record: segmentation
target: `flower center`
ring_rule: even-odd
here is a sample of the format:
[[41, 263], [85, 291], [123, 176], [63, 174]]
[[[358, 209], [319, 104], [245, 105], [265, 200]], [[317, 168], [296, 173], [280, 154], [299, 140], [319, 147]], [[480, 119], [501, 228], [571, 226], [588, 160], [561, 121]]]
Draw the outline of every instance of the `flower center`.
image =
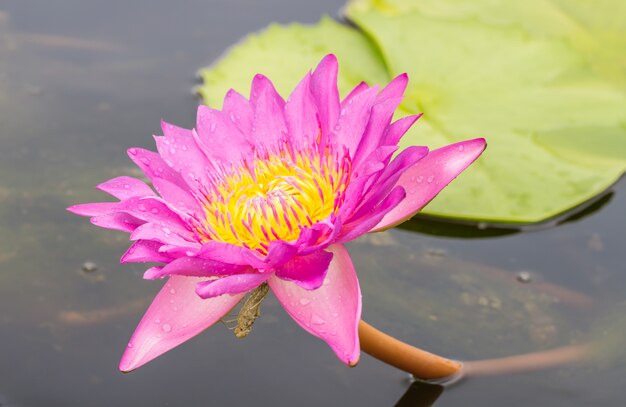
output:
[[202, 241], [214, 240], [247, 247], [266, 254], [270, 242], [275, 240], [296, 241], [302, 228], [311, 226], [335, 213], [343, 201], [350, 174], [350, 159], [347, 153], [338, 156], [330, 147], [321, 152], [316, 145], [308, 148], [297, 150], [287, 145], [276, 152], [256, 152], [251, 162], [244, 160], [241, 165], [224, 170], [215, 176], [212, 185], [208, 186], [204, 205], [205, 219], [198, 233]]

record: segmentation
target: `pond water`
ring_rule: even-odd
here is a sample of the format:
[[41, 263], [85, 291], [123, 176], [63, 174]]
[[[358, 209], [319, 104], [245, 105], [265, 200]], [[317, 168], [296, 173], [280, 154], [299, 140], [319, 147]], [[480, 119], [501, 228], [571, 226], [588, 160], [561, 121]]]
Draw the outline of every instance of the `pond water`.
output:
[[168, 2], [164, 1], [80, 1], [6, 0], [0, 4], [0, 406], [223, 406], [227, 405], [334, 406], [428, 406], [436, 399], [436, 406], [620, 405], [624, 398], [626, 307], [623, 233], [626, 229], [626, 182], [620, 182], [611, 193], [583, 213], [553, 224], [521, 231], [458, 227], [417, 219], [399, 229], [364, 237], [349, 245], [364, 293], [364, 320], [412, 344], [463, 360], [499, 357], [589, 341], [597, 351], [588, 363], [520, 374], [468, 379], [448, 388], [410, 386], [408, 376], [365, 355], [355, 369], [345, 368], [324, 344], [301, 330], [271, 297], [264, 302], [260, 319], [249, 337], [241, 341], [219, 325], [129, 375], [117, 372], [119, 357], [147, 305], [162, 283], [142, 281], [142, 265], [120, 265], [118, 259], [128, 245], [127, 234], [93, 228], [85, 219], [66, 213], [65, 206], [104, 198], [93, 186], [114, 176], [138, 174], [123, 152], [133, 146], [155, 149], [150, 134], [160, 132], [159, 119], [192, 128], [197, 100], [193, 97], [194, 70], [209, 63], [245, 34], [273, 22], [314, 22], [323, 14], [335, 15], [344, 1], [252, 0]]

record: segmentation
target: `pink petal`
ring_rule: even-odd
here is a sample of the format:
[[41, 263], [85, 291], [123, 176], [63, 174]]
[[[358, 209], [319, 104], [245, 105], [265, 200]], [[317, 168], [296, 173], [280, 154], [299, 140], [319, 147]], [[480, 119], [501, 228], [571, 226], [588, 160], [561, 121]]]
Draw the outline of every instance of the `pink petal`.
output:
[[[307, 74], [303, 80], [299, 83], [285, 104], [285, 118], [289, 135], [295, 145], [308, 145], [316, 140], [319, 130], [319, 126], [317, 108], [314, 102], [310, 87], [311, 83], [311, 75]], [[296, 140], [300, 140], [299, 144]]]
[[[422, 159], [427, 156], [429, 151], [427, 147], [417, 146], [411, 146], [399, 153], [383, 171], [375, 176], [371, 177], [362, 197], [361, 198], [362, 203], [357, 211], [350, 216], [358, 218], [362, 215], [363, 207], [365, 210], [373, 205], [377, 205], [396, 185], [402, 173]], [[352, 222], [351, 219], [346, 222]]]
[[239, 163], [244, 156], [250, 152], [250, 144], [247, 140], [247, 135], [244, 135], [235, 124], [237, 120], [236, 116], [230, 117], [220, 111], [212, 109], [206, 106], [200, 105], [197, 112], [197, 127], [193, 134], [195, 141], [204, 154], [219, 168], [223, 166]]
[[127, 232], [131, 233], [145, 223], [145, 222], [129, 214], [121, 212], [111, 213], [92, 217], [90, 220], [91, 223], [99, 227]]
[[379, 224], [374, 227], [372, 231], [382, 230], [396, 225], [411, 217], [428, 203], [447, 185], [481, 155], [487, 145], [484, 139], [479, 138], [449, 145], [430, 152], [427, 156], [405, 171], [399, 179], [397, 185], [403, 186], [407, 192], [407, 197], [384, 217]]
[[337, 244], [327, 248], [334, 254], [327, 275], [321, 287], [315, 290], [307, 290], [293, 283], [281, 279], [275, 276], [269, 279], [269, 284], [278, 299], [292, 318], [303, 328], [310, 333], [326, 341], [341, 360], [350, 366], [358, 364], [360, 351], [358, 333], [358, 324], [361, 314], [361, 294], [355, 271], [348, 253], [343, 245]]
[[303, 288], [309, 290], [313, 290], [319, 288], [322, 284], [326, 275], [328, 268], [333, 256], [330, 252], [320, 250], [306, 256], [297, 256], [293, 258], [288, 262], [277, 269], [276, 276], [284, 280], [291, 281]]
[[326, 145], [328, 136], [335, 125], [339, 117], [340, 108], [339, 95], [337, 85], [338, 64], [335, 55], [329, 54], [324, 57], [318, 65], [311, 77], [311, 91], [319, 112], [321, 132], [322, 132], [322, 140], [321, 145]]
[[351, 90], [341, 102], [342, 105], [347, 103], [349, 104], [351, 99], [352, 99], [359, 94], [368, 89], [369, 89], [369, 87], [366, 82], [362, 81]]
[[119, 202], [104, 202], [100, 203], [93, 203], [79, 204], [71, 206], [67, 208], [68, 211], [81, 216], [97, 216], [109, 213], [116, 211], [116, 208]]
[[229, 275], [235, 273], [241, 273], [247, 270], [252, 270], [249, 266], [235, 265], [212, 260], [203, 259], [196, 257], [190, 257], [184, 256], [170, 262], [158, 270], [153, 270], [147, 271], [144, 275], [144, 279], [155, 279], [170, 275], [177, 275], [197, 277], [209, 277], [225, 275]]
[[97, 186], [96, 188], [113, 196], [121, 200], [128, 199], [134, 197], [152, 196], [154, 193], [152, 189], [144, 182], [136, 178], [125, 176], [120, 176], [105, 182]]
[[246, 293], [257, 287], [269, 278], [271, 274], [266, 274], [257, 273], [253, 274], [241, 274], [223, 277], [214, 280], [199, 282], [196, 287], [196, 293], [202, 298], [211, 298], [227, 294], [233, 294]]
[[178, 127], [162, 121], [161, 126], [165, 137], [155, 136], [156, 145], [160, 155], [168, 165], [178, 172], [185, 181], [187, 185], [197, 191], [203, 185], [207, 185], [209, 178], [207, 173], [214, 168], [207, 157], [198, 146], [195, 141], [191, 130]]
[[151, 240], [169, 245], [186, 248], [186, 250], [198, 250], [201, 245], [193, 239], [191, 232], [183, 233], [178, 230], [171, 229], [167, 226], [163, 226], [155, 223], [145, 223], [135, 229], [131, 234], [130, 239], [133, 240]]
[[155, 187], [164, 198], [177, 212], [192, 213], [201, 213], [202, 211], [201, 207], [187, 186], [183, 187], [166, 179], [158, 179], [153, 180], [153, 184]]
[[380, 102], [391, 99], [402, 99], [408, 83], [408, 74], [404, 73], [397, 76], [382, 89], [378, 96], [377, 101]]
[[383, 138], [381, 142], [382, 145], [397, 145], [402, 137], [408, 130], [423, 114], [417, 114], [419, 115], [408, 116], [400, 119], [392, 123], [387, 129]]
[[187, 277], [171, 277], [154, 299], [131, 338], [118, 368], [122, 371], [127, 372], [137, 368], [193, 337], [220, 320], [226, 314], [243, 298], [244, 294], [232, 295], [226, 295], [205, 300], [198, 297], [195, 292], [195, 286], [199, 279]]
[[252, 129], [253, 109], [248, 100], [240, 94], [232, 89], [230, 89], [226, 94], [224, 98], [222, 110], [234, 123], [244, 136], [250, 134]]
[[187, 185], [178, 173], [165, 163], [161, 156], [154, 152], [138, 148], [130, 148], [127, 153], [131, 159], [144, 173], [148, 177], [155, 187], [157, 191], [165, 200], [175, 202], [178, 200], [176, 196], [168, 194], [168, 191], [159, 189], [158, 182], [159, 179], [163, 179], [178, 186], [183, 189], [187, 189]]
[[147, 240], [140, 240], [133, 243], [123, 255], [120, 260], [121, 263], [137, 262], [168, 262], [174, 259], [170, 255], [160, 252], [159, 250], [162, 245], [161, 243]]
[[339, 145], [343, 145], [347, 147], [351, 157], [354, 157], [358, 146], [362, 139], [369, 121], [372, 107], [377, 95], [378, 90], [378, 86], [374, 86], [358, 94], [347, 103], [344, 102], [341, 106], [341, 112], [333, 130], [334, 138]]
[[372, 108], [368, 123], [363, 135], [357, 146], [352, 159], [352, 164], [356, 171], [359, 171], [360, 167], [367, 157], [382, 144], [382, 140], [386, 130], [390, 123], [395, 110], [402, 99], [396, 99], [394, 100], [389, 100], [376, 104]]
[[406, 195], [404, 188], [400, 186], [396, 186], [380, 204], [370, 209], [359, 218], [351, 219], [351, 222], [345, 226], [341, 233], [341, 237], [337, 240], [340, 242], [346, 242], [354, 239], [368, 232], [384, 218], [386, 214], [390, 212], [396, 207], [405, 199]]
[[278, 145], [280, 141], [286, 141], [287, 128], [283, 114], [285, 102], [275, 89], [271, 81], [261, 74], [257, 74], [252, 81], [250, 101], [254, 109], [253, 125], [251, 131], [251, 142], [260, 149], [267, 149], [268, 146], [273, 146]]

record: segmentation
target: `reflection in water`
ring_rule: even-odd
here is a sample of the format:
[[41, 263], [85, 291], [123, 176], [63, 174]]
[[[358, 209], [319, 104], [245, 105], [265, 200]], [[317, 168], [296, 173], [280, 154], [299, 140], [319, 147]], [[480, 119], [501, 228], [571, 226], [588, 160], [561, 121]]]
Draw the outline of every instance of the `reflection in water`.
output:
[[394, 407], [429, 407], [433, 405], [443, 392], [444, 388], [443, 386], [437, 384], [433, 384], [421, 381], [414, 381], [409, 387], [405, 393], [395, 405]]

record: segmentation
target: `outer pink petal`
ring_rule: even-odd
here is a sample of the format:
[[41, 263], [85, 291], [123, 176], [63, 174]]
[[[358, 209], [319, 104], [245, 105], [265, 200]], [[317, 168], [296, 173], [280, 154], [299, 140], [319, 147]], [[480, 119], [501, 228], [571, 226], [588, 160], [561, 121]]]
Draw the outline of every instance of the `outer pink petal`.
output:
[[199, 298], [195, 292], [196, 283], [201, 280], [195, 278], [174, 276], [170, 278], [155, 298], [142, 319], [130, 340], [119, 365], [120, 370], [126, 372], [133, 370], [141, 366], [198, 334], [215, 323], [227, 313], [243, 298], [244, 294], [234, 295], [226, 295], [206, 300]]
[[311, 81], [311, 75], [308, 73], [291, 94], [285, 105], [285, 118], [288, 130], [289, 136], [295, 146], [302, 145], [308, 145], [315, 141], [319, 131], [318, 112], [310, 89]]
[[90, 220], [91, 223], [99, 227], [115, 230], [123, 231], [131, 233], [135, 231], [139, 227], [145, 223], [145, 222], [129, 214], [121, 212], [111, 213], [92, 217]]
[[144, 279], [154, 279], [161, 278], [168, 275], [178, 275], [200, 277], [208, 277], [226, 275], [243, 272], [252, 269], [247, 266], [229, 264], [213, 260], [202, 259], [197, 257], [190, 257], [184, 256], [170, 262], [158, 270], [148, 270], [144, 275]]
[[348, 102], [341, 105], [341, 113], [332, 131], [334, 135], [333, 136], [339, 145], [343, 145], [347, 147], [351, 157], [355, 157], [355, 153], [359, 144], [361, 142], [370, 118], [372, 107], [377, 95], [378, 89], [376, 85], [359, 93]]
[[253, 109], [248, 100], [243, 96], [231, 88], [226, 94], [224, 98], [222, 111], [231, 119], [244, 136], [250, 134], [252, 129]]
[[198, 250], [201, 245], [193, 239], [190, 231], [188, 235], [182, 235], [166, 226], [162, 226], [154, 223], [145, 223], [136, 228], [131, 234], [130, 239], [133, 240], [151, 240], [162, 243], [166, 245], [174, 245], [174, 246], [186, 248], [186, 250]]
[[394, 122], [388, 126], [381, 142], [382, 145], [397, 145], [399, 141], [402, 137], [408, 130], [423, 114], [417, 114], [419, 115], [408, 116], [400, 119]]
[[75, 214], [82, 216], [97, 216], [109, 213], [115, 212], [118, 202], [102, 202], [100, 203], [93, 203], [79, 204], [68, 207], [67, 210]]
[[253, 125], [251, 131], [250, 140], [258, 149], [267, 150], [269, 146], [276, 146], [282, 141], [287, 141], [287, 128], [283, 114], [285, 105], [285, 102], [275, 89], [271, 81], [261, 74], [257, 74], [252, 81], [251, 90], [250, 101], [254, 109]]
[[196, 143], [191, 130], [178, 127], [162, 121], [161, 126], [165, 137], [155, 136], [156, 145], [160, 155], [169, 166], [176, 170], [190, 187], [197, 191], [201, 185], [207, 185], [209, 172], [214, 168], [205, 154], [201, 150]]
[[174, 195], [169, 194], [167, 190], [161, 190], [158, 184], [158, 179], [163, 179], [178, 186], [183, 190], [188, 187], [185, 182], [177, 172], [165, 163], [161, 156], [154, 152], [139, 148], [129, 148], [128, 155], [152, 182], [159, 194], [167, 201], [175, 202], [179, 199]]
[[322, 140], [321, 145], [325, 146], [327, 141], [328, 136], [335, 125], [339, 117], [340, 108], [339, 95], [337, 84], [338, 65], [336, 57], [332, 53], [323, 58], [311, 76], [311, 91], [318, 109], [322, 135]]
[[249, 153], [250, 149], [250, 145], [247, 139], [247, 135], [243, 135], [235, 123], [237, 119], [234, 115], [235, 121], [224, 113], [220, 111], [212, 109], [206, 106], [200, 105], [197, 112], [197, 126], [196, 131], [192, 131], [193, 137], [200, 148], [209, 159], [219, 168], [223, 166], [239, 163], [242, 157]]
[[399, 179], [397, 185], [403, 186], [407, 192], [407, 197], [384, 217], [371, 231], [376, 231], [391, 227], [398, 224], [411, 217], [428, 203], [446, 186], [473, 162], [479, 157], [486, 147], [486, 140], [479, 138], [449, 145], [430, 152], [427, 156], [405, 171]]
[[158, 242], [146, 240], [141, 240], [134, 242], [122, 256], [120, 260], [121, 263], [138, 262], [168, 262], [174, 259], [173, 257], [165, 253], [160, 252], [159, 249], [161, 248], [162, 244]]
[[211, 298], [227, 294], [232, 294], [245, 293], [257, 287], [269, 278], [270, 274], [264, 274], [257, 273], [253, 274], [241, 274], [224, 277], [209, 281], [199, 282], [196, 287], [196, 293], [202, 298]]
[[374, 207], [357, 219], [352, 219], [350, 223], [345, 226], [344, 230], [342, 230], [341, 237], [337, 240], [340, 242], [346, 242], [354, 239], [368, 232], [384, 218], [386, 214], [390, 212], [396, 207], [405, 199], [406, 195], [404, 188], [400, 186], [396, 186], [380, 204]]
[[308, 290], [313, 290], [319, 288], [322, 284], [326, 275], [328, 268], [334, 254], [328, 252], [320, 250], [306, 256], [297, 256], [276, 270], [276, 276], [284, 280], [292, 281], [301, 287]]
[[355, 271], [348, 252], [343, 245], [335, 244], [327, 249], [334, 254], [327, 274], [322, 286], [315, 290], [307, 290], [295, 284], [281, 279], [275, 276], [269, 279], [269, 284], [278, 299], [294, 320], [309, 333], [326, 341], [341, 360], [350, 366], [355, 366], [359, 362], [360, 350], [358, 332], [358, 325], [361, 314], [361, 294]]
[[120, 176], [105, 182], [97, 186], [96, 188], [105, 192], [121, 200], [128, 199], [134, 197], [152, 196], [154, 193], [150, 187], [144, 182], [136, 178], [125, 176]]

